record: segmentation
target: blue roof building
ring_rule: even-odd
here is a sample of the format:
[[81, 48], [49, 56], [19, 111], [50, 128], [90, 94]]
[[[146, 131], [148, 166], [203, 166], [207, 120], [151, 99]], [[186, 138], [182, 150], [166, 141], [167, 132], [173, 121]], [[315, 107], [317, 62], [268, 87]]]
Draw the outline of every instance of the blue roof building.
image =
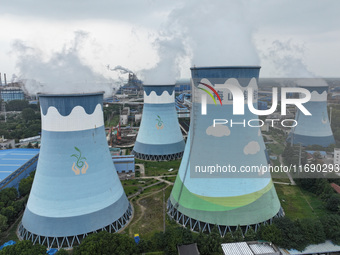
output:
[[39, 149], [8, 149], [6, 150], [0, 150], [0, 189], [12, 187], [18, 188], [20, 180], [27, 177], [29, 173], [35, 170], [37, 165], [37, 162], [39, 154]]

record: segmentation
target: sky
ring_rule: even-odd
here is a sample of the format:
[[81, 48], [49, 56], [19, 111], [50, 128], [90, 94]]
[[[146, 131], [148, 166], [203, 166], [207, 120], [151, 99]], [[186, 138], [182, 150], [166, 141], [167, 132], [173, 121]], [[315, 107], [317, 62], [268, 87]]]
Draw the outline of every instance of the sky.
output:
[[115, 69], [118, 65], [133, 71], [148, 84], [169, 84], [180, 78], [190, 78], [190, 66], [247, 65], [261, 65], [260, 77], [340, 77], [340, 16], [337, 12], [340, 8], [340, 1], [336, 0], [198, 0], [130, 0], [120, 1], [112, 0], [84, 1], [68, 0], [50, 1], [38, 0], [32, 1], [2, 0], [0, 10], [0, 73], [6, 73], [8, 81], [20, 79], [28, 81], [33, 91], [56, 88], [67, 89], [63, 84], [74, 84], [75, 90], [86, 84], [113, 82], [118, 85], [127, 78], [126, 72]]

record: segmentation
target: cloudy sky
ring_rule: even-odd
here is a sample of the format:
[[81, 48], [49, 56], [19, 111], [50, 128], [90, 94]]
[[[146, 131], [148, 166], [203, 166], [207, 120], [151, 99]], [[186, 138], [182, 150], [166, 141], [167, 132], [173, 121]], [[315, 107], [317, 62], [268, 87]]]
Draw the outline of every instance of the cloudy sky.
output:
[[9, 81], [13, 75], [26, 79], [34, 79], [47, 83], [64, 76], [68, 79], [75, 79], [80, 81], [103, 78], [126, 79], [126, 74], [109, 70], [107, 64], [112, 69], [118, 65], [125, 67], [135, 72], [151, 83], [155, 82], [172, 83], [171, 79], [190, 76], [189, 68], [194, 65], [198, 66], [213, 65], [262, 65], [260, 77], [311, 77], [315, 76], [330, 77], [340, 77], [340, 0], [242, 0], [238, 1], [226, 0], [127, 0], [123, 1], [109, 0], [66, 0], [52, 1], [38, 0], [32, 1], [2, 0], [0, 10], [0, 73], [6, 73]]

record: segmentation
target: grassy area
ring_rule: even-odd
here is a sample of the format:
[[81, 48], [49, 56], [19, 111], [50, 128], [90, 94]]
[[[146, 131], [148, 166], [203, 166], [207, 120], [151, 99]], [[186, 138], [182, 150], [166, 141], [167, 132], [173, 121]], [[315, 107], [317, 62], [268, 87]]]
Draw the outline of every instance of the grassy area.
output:
[[284, 149], [285, 148], [283, 144], [277, 143], [278, 144], [271, 143], [273, 144], [266, 144], [267, 148], [270, 152], [271, 154], [280, 155], [283, 153]]
[[11, 228], [10, 230], [0, 234], [0, 245], [1, 245], [6, 242], [12, 240], [18, 242], [16, 241], [20, 241], [19, 240], [16, 234], [16, 230], [17, 230], [19, 224], [20, 224], [22, 217], [20, 217], [17, 221]]
[[[145, 175], [148, 176], [159, 176], [168, 174], [175, 175], [176, 175], [180, 165], [181, 160], [169, 161], [162, 161], [158, 162], [148, 161], [138, 160], [136, 159], [135, 163], [138, 164], [144, 164], [145, 170]], [[167, 170], [171, 169], [172, 167], [174, 170], [170, 172]]]
[[277, 182], [290, 183], [290, 181], [286, 174], [284, 173], [277, 173], [281, 175], [276, 175], [276, 173], [274, 174], [272, 174], [272, 178], [273, 182]]
[[[161, 231], [163, 231], [163, 227], [164, 213], [163, 209], [168, 198], [170, 194], [172, 187], [167, 187], [164, 193], [165, 199], [163, 199], [163, 193], [164, 192], [160, 191], [151, 196], [147, 196], [148, 192], [141, 195], [140, 203], [144, 210], [144, 215], [140, 218], [142, 210], [137, 204], [134, 198], [133, 204], [135, 211], [134, 218], [125, 231], [127, 233], [131, 233], [131, 235], [138, 233], [142, 239], [147, 238], [151, 238], [154, 233]], [[156, 185], [155, 188], [159, 190], [165, 186], [161, 185]], [[163, 254], [161, 253], [155, 253], [158, 254]], [[146, 196], [144, 199], [143, 196]]]
[[106, 127], [110, 127], [115, 126], [113, 127], [117, 126], [117, 125], [119, 122], [119, 115], [117, 114], [113, 116], [110, 121], [106, 121], [105, 125]]
[[163, 179], [171, 182], [175, 182], [176, 178], [176, 176], [171, 176], [169, 177], [165, 176], [161, 178]]
[[140, 188], [145, 187], [158, 181], [154, 180], [155, 179], [133, 179], [131, 180], [123, 180], [121, 181], [125, 192], [128, 196], [137, 192]]
[[158, 190], [159, 190], [165, 187], [165, 186], [168, 185], [163, 182], [156, 185], [148, 188], [146, 188], [143, 192], [143, 194], [152, 192]]
[[282, 206], [286, 214], [286, 216], [292, 219], [311, 218], [316, 218], [324, 215], [328, 213], [328, 212], [323, 203], [317, 196], [313, 194], [303, 190], [300, 187], [287, 185], [275, 184], [275, 187], [280, 200]]

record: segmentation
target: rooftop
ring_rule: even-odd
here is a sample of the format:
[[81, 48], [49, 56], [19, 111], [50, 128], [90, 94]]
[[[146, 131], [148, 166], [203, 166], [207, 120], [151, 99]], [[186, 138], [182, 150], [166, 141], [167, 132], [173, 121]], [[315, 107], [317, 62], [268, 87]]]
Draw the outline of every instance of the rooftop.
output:
[[39, 149], [10, 149], [6, 150], [0, 150], [0, 182], [15, 171], [29, 160], [31, 159], [39, 153]]

